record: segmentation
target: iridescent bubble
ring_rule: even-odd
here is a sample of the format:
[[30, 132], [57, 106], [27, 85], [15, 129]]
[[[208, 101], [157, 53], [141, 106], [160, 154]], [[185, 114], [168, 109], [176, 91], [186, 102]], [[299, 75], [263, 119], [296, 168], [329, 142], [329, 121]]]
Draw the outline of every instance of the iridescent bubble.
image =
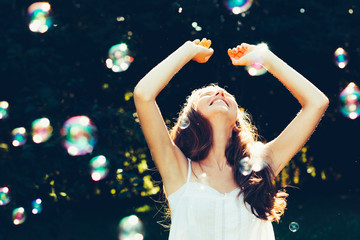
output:
[[299, 224], [296, 222], [291, 222], [289, 225], [289, 230], [292, 232], [297, 232], [299, 229]]
[[105, 156], [101, 155], [94, 157], [90, 160], [91, 176], [94, 181], [98, 181], [106, 177], [108, 173], [108, 162]]
[[4, 119], [8, 117], [8, 109], [9, 105], [7, 101], [0, 101], [0, 119]]
[[32, 122], [32, 138], [35, 143], [41, 143], [46, 141], [51, 137], [53, 130], [53, 129], [48, 118], [39, 118], [41, 119], [37, 119]]
[[230, 10], [236, 15], [247, 11], [251, 6], [253, 2], [253, 0], [225, 0], [225, 6]]
[[188, 128], [190, 124], [190, 119], [189, 121], [188, 117], [184, 116], [183, 118], [182, 116], [181, 122], [180, 120], [179, 127], [180, 129], [184, 129]]
[[19, 208], [14, 209], [12, 213], [12, 217], [14, 225], [18, 225], [23, 223], [24, 222], [26, 218], [26, 214], [24, 209], [23, 207], [19, 207]]
[[0, 188], [0, 206], [2, 206], [8, 204], [10, 201], [11, 200], [9, 194], [9, 188], [7, 187], [4, 187]]
[[263, 67], [263, 65], [259, 63], [253, 63], [253, 64], [245, 66], [245, 69], [248, 71], [249, 75], [254, 76], [259, 76], [265, 74], [267, 71], [267, 69]]
[[132, 215], [125, 217], [120, 221], [119, 226], [119, 237], [118, 235], [119, 240], [143, 240], [144, 238], [144, 228], [143, 224], [140, 219], [136, 216], [135, 215]]
[[50, 16], [50, 12], [51, 8], [50, 4], [47, 2], [38, 2], [31, 4], [28, 8], [28, 13], [30, 18], [29, 29], [33, 32], [37, 32], [44, 33], [50, 28], [52, 24], [52, 20]]
[[342, 69], [343, 67], [344, 69], [348, 62], [347, 52], [342, 48], [340, 46], [334, 53], [335, 61], [336, 65], [340, 68]]
[[83, 115], [84, 116], [77, 116], [69, 118], [64, 124], [61, 130], [61, 134], [64, 138], [63, 144], [67, 151], [69, 155], [74, 156], [84, 155], [92, 152], [97, 140], [96, 139], [96, 135], [97, 129], [95, 125], [91, 121], [88, 117]]
[[252, 165], [250, 161], [250, 158], [248, 157], [243, 158], [240, 162], [240, 165], [239, 170], [241, 174], [245, 176], [249, 175], [252, 171]]
[[34, 214], [38, 214], [42, 212], [42, 201], [39, 197], [38, 199], [33, 200], [31, 206], [32, 204], [32, 213]]
[[26, 129], [24, 127], [21, 127], [13, 129], [12, 133], [11, 133], [13, 137], [12, 145], [15, 147], [21, 146], [25, 144], [26, 142]]
[[128, 47], [126, 43], [119, 43], [121, 44], [114, 45], [110, 48], [108, 54], [108, 58], [106, 61], [106, 66], [114, 72], [122, 72], [127, 70], [132, 62], [133, 62], [134, 58], [129, 55], [129, 51]]
[[360, 93], [359, 89], [356, 85], [356, 84], [352, 82], [348, 84], [348, 85], [340, 94], [340, 100], [341, 104], [340, 107], [340, 111], [344, 116], [349, 118], [353, 120], [357, 118], [360, 114]]

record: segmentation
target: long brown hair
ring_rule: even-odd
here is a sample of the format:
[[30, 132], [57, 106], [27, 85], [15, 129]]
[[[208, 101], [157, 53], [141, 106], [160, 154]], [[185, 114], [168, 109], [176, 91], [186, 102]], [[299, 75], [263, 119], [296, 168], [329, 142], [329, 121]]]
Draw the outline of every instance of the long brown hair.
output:
[[[287, 193], [284, 191], [277, 191], [273, 181], [275, 177], [271, 167], [264, 161], [265, 167], [258, 171], [252, 171], [248, 174], [243, 174], [240, 170], [243, 166], [240, 162], [248, 156], [251, 162], [253, 157], [252, 148], [257, 142], [258, 137], [255, 126], [252, 125], [249, 114], [239, 108], [238, 111], [236, 123], [231, 137], [228, 141], [225, 153], [228, 163], [234, 168], [234, 178], [241, 191], [239, 195], [242, 193], [244, 202], [250, 205], [252, 213], [260, 219], [278, 222], [285, 209]], [[195, 103], [201, 92], [205, 91], [209, 88], [220, 88], [219, 86], [213, 84], [196, 90], [191, 93], [179, 114], [178, 120], [170, 132], [171, 137], [175, 143], [187, 157], [194, 161], [200, 161], [207, 157], [212, 146], [213, 140], [212, 129], [210, 123], [200, 112], [196, 111]], [[265, 158], [270, 155], [264, 152], [261, 157]]]

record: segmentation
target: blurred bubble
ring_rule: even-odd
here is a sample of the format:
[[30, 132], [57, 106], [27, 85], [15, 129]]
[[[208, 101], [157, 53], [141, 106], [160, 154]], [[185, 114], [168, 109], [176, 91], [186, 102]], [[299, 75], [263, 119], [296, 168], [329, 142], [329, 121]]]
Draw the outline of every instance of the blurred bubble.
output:
[[81, 115], [83, 116], [77, 116], [69, 118], [64, 124], [61, 130], [61, 134], [64, 138], [63, 144], [70, 156], [75, 156], [84, 155], [92, 152], [94, 147], [96, 143], [96, 135], [97, 129], [96, 127], [87, 116]]
[[4, 187], [0, 188], [0, 206], [2, 206], [8, 204], [10, 201], [11, 200], [9, 194], [9, 188], [7, 187]]
[[264, 150], [264, 145], [262, 142], [258, 141], [254, 143], [250, 150], [251, 160], [251, 166], [253, 171], [257, 172], [265, 168], [266, 167], [266, 163], [265, 158], [266, 158], [266, 154]]
[[344, 116], [349, 118], [353, 120], [357, 118], [360, 114], [360, 93], [359, 89], [356, 85], [356, 84], [352, 82], [348, 84], [348, 85], [340, 94], [340, 103], [341, 103], [340, 107], [340, 111]]
[[48, 118], [39, 118], [41, 119], [37, 119], [32, 122], [32, 138], [35, 143], [41, 143], [46, 141], [51, 137], [53, 130], [53, 129]]
[[240, 162], [240, 165], [239, 170], [241, 174], [245, 176], [249, 175], [252, 171], [252, 164], [250, 162], [250, 158], [248, 157], [243, 158]]
[[12, 217], [14, 225], [18, 225], [23, 223], [25, 221], [26, 217], [25, 211], [23, 207], [19, 207], [19, 208], [14, 209], [12, 213]]
[[348, 60], [347, 53], [344, 49], [339, 47], [335, 52], [334, 54], [335, 60], [335, 62], [340, 69], [345, 68], [346, 64], [347, 66]]
[[289, 230], [292, 232], [297, 232], [299, 229], [299, 224], [296, 222], [291, 222], [289, 225]]
[[89, 166], [90, 165], [91, 172], [91, 176], [94, 181], [98, 181], [106, 177], [108, 173], [108, 162], [105, 156], [101, 155], [94, 157], [90, 160]]
[[190, 124], [190, 119], [189, 121], [188, 117], [184, 116], [183, 118], [182, 116], [181, 122], [180, 120], [179, 127], [180, 129], [184, 129], [188, 128]]
[[28, 13], [30, 18], [29, 29], [33, 32], [37, 32], [44, 33], [50, 28], [52, 24], [52, 20], [50, 16], [50, 12], [51, 8], [50, 4], [47, 2], [38, 2], [31, 4], [28, 8]]
[[38, 214], [42, 212], [42, 201], [39, 197], [38, 199], [33, 200], [31, 206], [32, 204], [32, 213], [34, 214]]
[[9, 105], [7, 101], [0, 101], [0, 119], [4, 119], [8, 117], [8, 109]]
[[253, 2], [253, 0], [225, 0], [225, 6], [230, 10], [234, 13], [233, 14], [237, 15], [241, 13], [246, 12], [251, 6]]
[[133, 62], [134, 58], [129, 55], [129, 51], [128, 47], [126, 43], [119, 43], [121, 44], [113, 45], [109, 50], [108, 55], [108, 59], [106, 59], [106, 66], [114, 72], [122, 72], [127, 70], [132, 62]]
[[21, 146], [25, 144], [26, 142], [26, 129], [24, 127], [21, 127], [13, 129], [12, 133], [11, 133], [13, 137], [12, 145], [15, 147]]
[[130, 216], [125, 217], [120, 221], [119, 226], [119, 240], [143, 240], [144, 238], [144, 228], [143, 224], [139, 218], [138, 217], [134, 215], [130, 215]]
[[267, 72], [266, 68], [263, 67], [262, 64], [258, 63], [253, 63], [253, 64], [245, 66], [245, 68], [248, 72], [250, 76], [259, 76], [265, 74]]

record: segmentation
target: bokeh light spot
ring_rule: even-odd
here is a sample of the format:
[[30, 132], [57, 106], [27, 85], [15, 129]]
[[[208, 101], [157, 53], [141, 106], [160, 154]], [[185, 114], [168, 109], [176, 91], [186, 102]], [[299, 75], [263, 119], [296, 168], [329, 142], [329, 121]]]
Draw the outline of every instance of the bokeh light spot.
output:
[[245, 12], [252, 6], [253, 0], [225, 0], [225, 5], [228, 9], [232, 11], [233, 14], [237, 15], [241, 13]]

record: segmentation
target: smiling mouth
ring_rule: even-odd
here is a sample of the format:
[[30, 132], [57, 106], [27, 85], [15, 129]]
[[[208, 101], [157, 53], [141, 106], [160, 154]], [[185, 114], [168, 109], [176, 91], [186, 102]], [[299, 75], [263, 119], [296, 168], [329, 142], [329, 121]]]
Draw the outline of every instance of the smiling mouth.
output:
[[223, 99], [217, 99], [213, 100], [210, 104], [210, 106], [214, 104], [213, 103], [220, 101], [224, 103], [229, 107], [229, 104]]

